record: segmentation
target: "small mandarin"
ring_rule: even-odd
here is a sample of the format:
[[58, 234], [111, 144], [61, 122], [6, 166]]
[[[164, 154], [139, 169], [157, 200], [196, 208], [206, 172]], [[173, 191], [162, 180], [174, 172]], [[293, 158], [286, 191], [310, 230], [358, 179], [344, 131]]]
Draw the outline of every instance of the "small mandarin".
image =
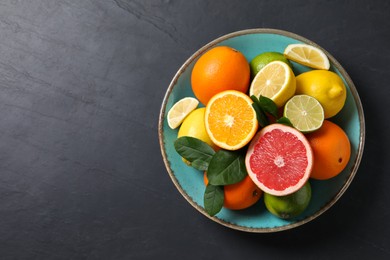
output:
[[[263, 193], [254, 183], [248, 175], [243, 179], [243, 180], [237, 183], [229, 185], [224, 185], [224, 207], [233, 210], [239, 210], [247, 208], [255, 204], [261, 197]], [[204, 171], [204, 182], [207, 187], [208, 184], [207, 173]]]

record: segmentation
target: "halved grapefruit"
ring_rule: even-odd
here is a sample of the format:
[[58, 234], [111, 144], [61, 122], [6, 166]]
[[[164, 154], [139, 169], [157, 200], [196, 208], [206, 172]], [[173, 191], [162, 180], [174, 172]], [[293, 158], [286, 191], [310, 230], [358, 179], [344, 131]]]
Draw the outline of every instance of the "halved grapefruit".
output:
[[255, 184], [262, 190], [267, 193], [277, 196], [282, 196], [290, 194], [300, 189], [307, 181], [311, 173], [313, 162], [313, 153], [309, 143], [303, 134], [294, 128], [280, 124], [272, 124], [259, 131], [251, 142], [248, 149], [245, 160], [247, 172]]

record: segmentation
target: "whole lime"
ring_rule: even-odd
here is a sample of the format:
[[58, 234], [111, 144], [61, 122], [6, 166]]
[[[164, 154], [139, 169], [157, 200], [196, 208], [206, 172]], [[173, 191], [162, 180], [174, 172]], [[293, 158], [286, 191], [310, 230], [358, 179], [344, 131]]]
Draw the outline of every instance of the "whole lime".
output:
[[264, 66], [273, 61], [280, 61], [284, 62], [289, 65], [292, 70], [292, 66], [290, 62], [287, 58], [285, 58], [283, 54], [278, 52], [265, 52], [260, 54], [253, 58], [250, 64], [251, 77], [253, 78]]
[[291, 194], [284, 196], [277, 196], [271, 195], [267, 193], [264, 193], [264, 201], [267, 209], [274, 215], [280, 218], [285, 219], [289, 219], [297, 216], [305, 210], [309, 204], [311, 197], [311, 187], [308, 181], [304, 186], [297, 191]]

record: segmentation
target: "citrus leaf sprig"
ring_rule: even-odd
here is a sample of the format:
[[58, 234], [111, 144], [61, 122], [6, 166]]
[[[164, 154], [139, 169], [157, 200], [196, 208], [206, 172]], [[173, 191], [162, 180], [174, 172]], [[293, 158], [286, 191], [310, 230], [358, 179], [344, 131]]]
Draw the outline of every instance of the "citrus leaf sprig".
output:
[[279, 118], [278, 114], [278, 108], [272, 99], [268, 98], [264, 96], [260, 95], [258, 99], [254, 94], [250, 97], [253, 101], [252, 106], [256, 112], [258, 121], [260, 125], [260, 126], [264, 127], [270, 124], [270, 121], [267, 115], [267, 113], [274, 117], [275, 118], [277, 123], [278, 123], [293, 127], [289, 119], [283, 116]]
[[191, 166], [198, 170], [204, 171], [207, 170], [209, 164], [215, 152], [212, 147], [211, 147], [206, 143], [198, 139], [193, 137], [185, 136], [186, 137], [181, 137], [177, 139], [174, 143], [175, 150], [185, 159], [191, 163]]
[[207, 176], [210, 184], [215, 185], [228, 185], [237, 183], [244, 179], [247, 174], [245, 163], [245, 158], [242, 153], [236, 152], [223, 150], [219, 150], [212, 158], [209, 165], [207, 172]]
[[217, 186], [209, 184], [206, 187], [204, 195], [204, 206], [206, 211], [210, 216], [214, 216], [215, 215], [222, 209], [224, 201], [224, 187], [222, 186]]
[[205, 190], [204, 197], [204, 206], [206, 211], [210, 216], [214, 216], [216, 214], [222, 209], [224, 201], [224, 194], [223, 189], [225, 185], [237, 183], [244, 179], [247, 174], [245, 163], [245, 155], [241, 150], [233, 151], [229, 151], [221, 149], [216, 152], [206, 143], [196, 138], [187, 136], [184, 136], [177, 139], [174, 144], [175, 150], [185, 159], [191, 163], [194, 168], [202, 171], [206, 171], [209, 182]]

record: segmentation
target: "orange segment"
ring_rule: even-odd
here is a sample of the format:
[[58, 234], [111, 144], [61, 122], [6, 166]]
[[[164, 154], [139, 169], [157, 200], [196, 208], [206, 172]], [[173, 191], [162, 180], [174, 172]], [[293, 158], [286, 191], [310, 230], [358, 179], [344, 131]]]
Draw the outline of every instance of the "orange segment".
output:
[[255, 111], [252, 107], [252, 100], [245, 94], [241, 92], [232, 90], [224, 91], [212, 97], [206, 108], [205, 121], [206, 130], [213, 142], [220, 147], [229, 150], [236, 150], [241, 148], [247, 144], [252, 139], [258, 128], [258, 124]]

